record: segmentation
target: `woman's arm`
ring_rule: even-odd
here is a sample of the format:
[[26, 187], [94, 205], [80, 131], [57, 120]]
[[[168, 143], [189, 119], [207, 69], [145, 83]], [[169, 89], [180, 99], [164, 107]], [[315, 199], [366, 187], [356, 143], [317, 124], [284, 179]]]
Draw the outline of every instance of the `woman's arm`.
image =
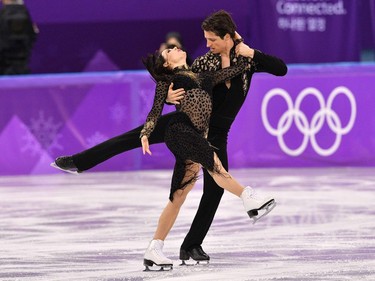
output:
[[241, 56], [237, 57], [238, 62], [236, 65], [224, 68], [221, 69], [214, 72], [213, 86], [217, 85], [217, 84], [225, 82], [227, 80], [229, 80], [242, 73], [246, 70], [250, 68], [250, 65], [245, 57]]
[[140, 135], [140, 139], [142, 136], [146, 136], [148, 138], [155, 127], [158, 119], [161, 115], [166, 97], [168, 90], [168, 85], [170, 84], [165, 81], [159, 81], [156, 86], [154, 100], [153, 105], [148, 115], [145, 123]]

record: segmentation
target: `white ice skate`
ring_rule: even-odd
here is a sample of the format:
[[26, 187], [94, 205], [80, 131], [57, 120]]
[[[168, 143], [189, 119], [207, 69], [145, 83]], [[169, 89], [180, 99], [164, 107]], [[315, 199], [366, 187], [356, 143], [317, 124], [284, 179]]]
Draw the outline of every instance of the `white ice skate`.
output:
[[162, 271], [167, 270], [172, 270], [173, 268], [173, 261], [165, 256], [162, 250], [164, 243], [164, 241], [160, 240], [152, 240], [149, 245], [145, 253], [144, 258], [145, 271], [153, 271], [148, 267], [152, 267], [154, 264], [160, 268], [156, 269]]
[[268, 214], [276, 205], [274, 198], [270, 197], [262, 197], [255, 192], [253, 188], [246, 186], [240, 197], [243, 201], [244, 206], [245, 210], [251, 219], [253, 219], [253, 224], [254, 224], [259, 220]]

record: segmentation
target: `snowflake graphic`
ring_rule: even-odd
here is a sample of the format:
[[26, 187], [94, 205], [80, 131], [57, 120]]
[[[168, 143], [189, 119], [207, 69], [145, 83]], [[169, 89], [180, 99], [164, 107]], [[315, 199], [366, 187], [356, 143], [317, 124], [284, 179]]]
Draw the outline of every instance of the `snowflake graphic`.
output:
[[86, 139], [86, 142], [88, 147], [92, 147], [98, 144], [107, 140], [107, 137], [99, 132], [95, 132], [93, 135]]
[[[58, 139], [61, 138], [61, 134], [58, 134], [58, 131], [62, 124], [60, 123], [55, 123], [52, 117], [45, 118], [43, 111], [39, 111], [39, 117], [35, 119], [31, 118], [30, 123], [28, 127], [33, 136], [26, 134], [23, 138], [25, 141], [25, 145], [21, 150], [22, 152], [29, 151], [34, 155], [41, 155], [45, 151], [51, 154], [53, 149], [57, 149], [62, 150], [62, 146], [58, 143]], [[27, 129], [25, 126], [25, 130]]]
[[110, 111], [110, 119], [116, 122], [117, 124], [122, 123], [122, 122], [125, 118], [127, 110], [127, 107], [122, 105], [121, 103], [117, 103], [109, 109]]

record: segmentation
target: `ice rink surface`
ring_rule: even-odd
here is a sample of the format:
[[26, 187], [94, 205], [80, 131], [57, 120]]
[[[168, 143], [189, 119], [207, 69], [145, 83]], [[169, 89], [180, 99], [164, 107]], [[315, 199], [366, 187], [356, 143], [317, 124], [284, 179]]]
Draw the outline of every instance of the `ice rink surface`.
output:
[[226, 191], [214, 221], [203, 245], [204, 250], [212, 257], [209, 265], [179, 266], [178, 254], [180, 246], [195, 214], [202, 192], [202, 179], [189, 195], [170, 234], [165, 242], [164, 253], [174, 260], [174, 269], [168, 272], [143, 272], [143, 254], [154, 233], [159, 215], [167, 202], [171, 171], [154, 171], [87, 173], [76, 176], [61, 172], [54, 175], [0, 177], [0, 280], [80, 281], [203, 280], [222, 280], [239, 281], [244, 280], [312, 281], [375, 280], [375, 168], [329, 168], [279, 169], [233, 169], [232, 174], [242, 183], [253, 186], [258, 191], [274, 195], [278, 205], [266, 218], [253, 225], [243, 209], [241, 200]]

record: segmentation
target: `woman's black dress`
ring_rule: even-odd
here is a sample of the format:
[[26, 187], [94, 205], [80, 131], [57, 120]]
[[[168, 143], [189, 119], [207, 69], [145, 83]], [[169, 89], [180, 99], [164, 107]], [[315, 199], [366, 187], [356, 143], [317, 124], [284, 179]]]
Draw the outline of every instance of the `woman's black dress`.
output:
[[[250, 67], [249, 61], [240, 56], [237, 66], [233, 66], [216, 71], [206, 72], [195, 74], [189, 69], [176, 69], [174, 74], [167, 78], [168, 81], [174, 83], [174, 89], [185, 88], [185, 97], [181, 101], [180, 105], [175, 106], [178, 112], [170, 121], [166, 129], [165, 136], [165, 142], [167, 146], [176, 158], [169, 199], [173, 201], [173, 193], [178, 189], [182, 189], [197, 179], [197, 173], [184, 179], [185, 175], [191, 164], [198, 163], [211, 172], [217, 172], [214, 163], [214, 149], [206, 139], [209, 126], [209, 121], [212, 109], [212, 90], [214, 86], [238, 75]], [[157, 88], [152, 108], [146, 120], [141, 136], [145, 135], [149, 137], [155, 126], [157, 121], [161, 114], [167, 94], [164, 87]]]

